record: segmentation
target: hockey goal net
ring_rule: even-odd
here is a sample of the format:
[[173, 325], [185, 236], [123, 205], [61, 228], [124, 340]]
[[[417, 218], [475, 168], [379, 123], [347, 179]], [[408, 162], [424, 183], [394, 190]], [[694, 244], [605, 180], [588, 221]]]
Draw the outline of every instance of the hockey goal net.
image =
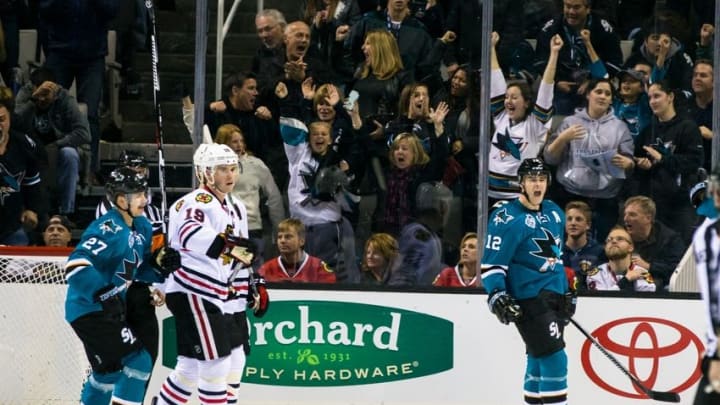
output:
[[64, 278], [64, 266], [71, 248], [25, 247], [0, 247], [0, 350], [0, 404], [78, 404], [81, 387], [88, 373], [89, 366], [81, 343], [64, 319], [64, 301], [67, 287]]

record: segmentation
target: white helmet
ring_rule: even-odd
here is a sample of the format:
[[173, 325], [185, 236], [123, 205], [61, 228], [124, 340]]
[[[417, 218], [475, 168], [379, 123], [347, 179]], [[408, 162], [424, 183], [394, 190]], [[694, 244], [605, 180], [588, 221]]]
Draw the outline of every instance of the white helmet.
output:
[[210, 184], [213, 182], [212, 174], [217, 166], [224, 165], [238, 165], [238, 156], [230, 147], [224, 144], [218, 144], [212, 143], [210, 144], [200, 144], [195, 152], [193, 156], [193, 162], [195, 169], [195, 173], [200, 183], [203, 183], [206, 178]]

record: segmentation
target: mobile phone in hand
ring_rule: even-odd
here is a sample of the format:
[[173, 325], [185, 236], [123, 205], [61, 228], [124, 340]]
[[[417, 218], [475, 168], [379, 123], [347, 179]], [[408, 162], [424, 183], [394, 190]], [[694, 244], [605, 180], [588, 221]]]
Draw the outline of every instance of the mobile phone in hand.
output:
[[359, 97], [359, 93], [355, 90], [352, 90], [348, 96], [345, 100], [343, 104], [344, 108], [348, 111], [352, 111]]

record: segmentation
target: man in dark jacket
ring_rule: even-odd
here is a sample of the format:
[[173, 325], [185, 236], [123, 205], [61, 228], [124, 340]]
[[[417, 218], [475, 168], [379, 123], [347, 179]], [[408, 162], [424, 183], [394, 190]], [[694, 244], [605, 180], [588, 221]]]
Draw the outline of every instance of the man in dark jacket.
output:
[[667, 285], [675, 269], [682, 258], [687, 247], [679, 234], [655, 219], [656, 207], [652, 199], [644, 196], [635, 196], [627, 199], [624, 205], [624, 221], [625, 227], [633, 240], [635, 251], [632, 258], [633, 264], [649, 270], [657, 287], [657, 292], [667, 289]]
[[653, 21], [646, 24], [642, 32], [638, 33], [637, 37], [642, 38], [642, 42], [627, 59], [626, 66], [630, 67], [640, 62], [646, 62], [653, 66], [653, 71], [650, 81], [652, 83], [666, 80], [673, 89], [681, 89], [690, 92], [693, 70], [693, 63], [689, 54], [685, 52], [686, 46], [675, 34], [676, 28], [666, 21]]
[[[550, 52], [549, 46], [551, 38], [557, 34], [565, 41], [558, 58], [554, 99], [555, 113], [562, 115], [570, 115], [584, 98], [576, 93], [580, 85], [591, 76], [599, 78], [604, 77], [608, 74], [613, 77], [621, 68], [623, 58], [619, 38], [610, 23], [591, 12], [591, 0], [563, 0], [563, 15], [547, 21], [538, 35], [534, 68], [536, 72], [544, 71]], [[594, 65], [582, 34], [586, 29], [590, 40], [602, 66]]]
[[[479, 69], [482, 57], [482, 36], [477, 29], [482, 26], [482, 15], [480, 3], [472, 0], [454, 1], [449, 13], [446, 22], [447, 29], [456, 33], [457, 39], [449, 46], [445, 56], [445, 61], [450, 75], [460, 65], [469, 63], [472, 69]], [[501, 38], [496, 49], [500, 65], [505, 73], [509, 73], [510, 67], [517, 61], [517, 65], [525, 63], [526, 67], [513, 66], [514, 73], [522, 69], [531, 69], [533, 54], [532, 49], [528, 43], [524, 41], [525, 26], [523, 10], [525, 6], [525, 0], [514, 1], [500, 0], [493, 0], [493, 31], [497, 31]]]
[[273, 99], [277, 84], [282, 81], [286, 84], [291, 94], [301, 98], [302, 94], [300, 85], [307, 77], [312, 77], [314, 84], [318, 85], [333, 82], [332, 72], [321, 60], [310, 53], [310, 27], [302, 21], [295, 21], [286, 25], [283, 40], [283, 45], [278, 48], [273, 57], [265, 59], [260, 67], [257, 77], [258, 87], [263, 102], [267, 104]]
[[223, 82], [223, 98], [219, 101], [212, 102], [206, 107], [205, 116], [205, 123], [209, 128], [211, 134], [215, 134], [218, 128], [224, 124], [235, 124], [241, 129], [245, 140], [247, 149], [267, 164], [279, 187], [283, 187], [288, 178], [287, 163], [283, 149], [278, 127], [277, 114], [273, 115], [270, 109], [263, 105], [258, 106], [259, 95], [258, 82], [254, 74], [247, 72], [236, 72], [226, 77]]
[[91, 135], [92, 169], [96, 171], [99, 167], [98, 151], [100, 136], [99, 108], [104, 85], [105, 57], [108, 52], [107, 36], [109, 23], [116, 15], [120, 0], [39, 0], [40, 25], [45, 29], [46, 36], [42, 39], [46, 56], [45, 66], [55, 73], [58, 84], [67, 89], [71, 87], [73, 80], [77, 81], [77, 100], [87, 105], [87, 114]]
[[284, 31], [287, 23], [283, 14], [279, 11], [275, 9], [265, 9], [258, 12], [255, 19], [256, 31], [261, 44], [253, 57], [251, 71], [258, 76], [265, 66], [274, 60], [282, 49]]
[[57, 189], [59, 194], [59, 214], [71, 217], [75, 210], [75, 198], [79, 175], [80, 157], [78, 149], [90, 142], [90, 131], [87, 118], [80, 110], [76, 101], [68, 92], [55, 82], [52, 72], [45, 68], [38, 68], [31, 74], [30, 82], [21, 89], [16, 100], [15, 112], [20, 120], [19, 126], [22, 130], [40, 140], [51, 155], [57, 154], [56, 166], [49, 169], [55, 172]]

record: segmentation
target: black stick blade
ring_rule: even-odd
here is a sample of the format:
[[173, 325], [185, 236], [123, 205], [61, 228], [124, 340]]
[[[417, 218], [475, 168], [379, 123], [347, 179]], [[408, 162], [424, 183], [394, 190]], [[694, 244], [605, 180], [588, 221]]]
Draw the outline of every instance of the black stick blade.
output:
[[650, 398], [657, 401], [666, 402], [679, 403], [681, 399], [678, 393], [670, 391], [666, 392], [658, 391], [649, 391], [647, 393]]

